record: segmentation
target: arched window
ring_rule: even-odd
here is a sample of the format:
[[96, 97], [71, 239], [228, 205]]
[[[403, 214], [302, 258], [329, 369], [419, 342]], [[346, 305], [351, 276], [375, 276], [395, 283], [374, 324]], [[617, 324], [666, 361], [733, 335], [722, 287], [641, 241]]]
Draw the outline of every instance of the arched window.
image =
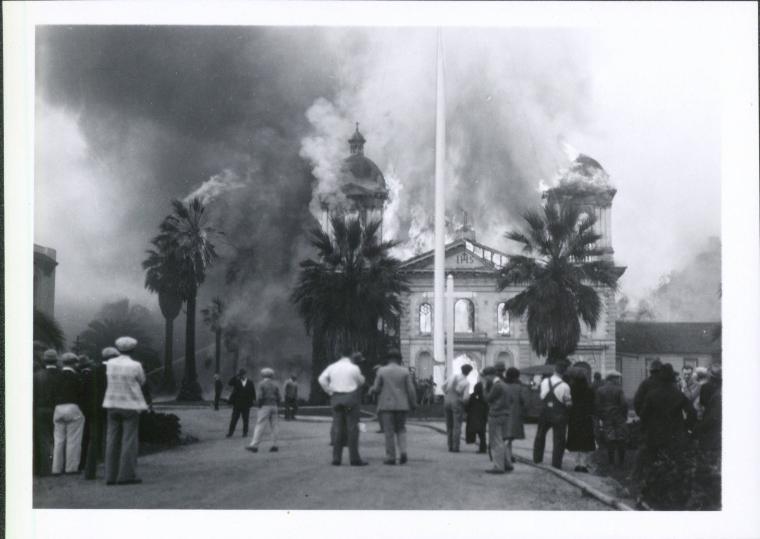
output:
[[505, 302], [502, 302], [497, 305], [496, 321], [497, 319], [497, 333], [500, 335], [510, 335], [510, 319], [509, 312], [504, 310]]
[[419, 321], [420, 333], [425, 334], [430, 334], [432, 331], [432, 310], [431, 305], [427, 303], [422, 303], [419, 308]]
[[454, 329], [455, 333], [474, 333], [474, 318], [475, 313], [473, 302], [468, 299], [458, 299], [454, 306]]

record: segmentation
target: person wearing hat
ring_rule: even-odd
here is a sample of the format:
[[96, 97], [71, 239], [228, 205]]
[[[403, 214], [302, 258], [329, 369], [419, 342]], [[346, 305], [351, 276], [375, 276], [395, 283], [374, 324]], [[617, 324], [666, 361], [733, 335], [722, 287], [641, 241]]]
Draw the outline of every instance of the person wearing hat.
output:
[[294, 373], [283, 385], [284, 398], [285, 420], [295, 420], [298, 406], [298, 388], [297, 377]]
[[278, 452], [277, 442], [278, 430], [278, 409], [281, 399], [280, 389], [277, 383], [273, 381], [274, 375], [273, 369], [267, 367], [261, 370], [262, 381], [259, 383], [257, 403], [258, 409], [256, 423], [252, 439], [247, 449], [254, 453], [258, 451], [258, 447], [263, 436], [265, 429], [269, 426], [272, 437], [272, 445], [269, 452]]
[[655, 359], [650, 363], [649, 368], [650, 376], [641, 382], [634, 396], [634, 400], [633, 402], [636, 415], [640, 417], [644, 400], [648, 392], [661, 383], [657, 374], [662, 367], [662, 363], [659, 359]]
[[503, 474], [513, 470], [512, 441], [517, 438], [524, 438], [522, 419], [523, 411], [525, 407], [525, 398], [519, 380], [519, 373], [518, 369], [510, 368], [507, 372], [507, 380], [503, 379], [496, 367], [488, 366], [483, 370], [482, 374], [486, 380], [486, 392], [485, 399], [488, 404], [488, 435], [493, 467], [485, 472], [492, 474]]
[[386, 457], [383, 464], [396, 465], [396, 446], [398, 444], [399, 464], [405, 464], [408, 459], [407, 451], [406, 420], [408, 413], [416, 408], [416, 393], [411, 374], [408, 369], [401, 365], [402, 357], [398, 350], [392, 349], [386, 354], [387, 364], [378, 369], [375, 380], [370, 392], [377, 395], [377, 412], [380, 417], [385, 437], [385, 449]]
[[61, 358], [63, 368], [57, 378], [53, 391], [55, 407], [54, 412], [54, 445], [52, 469], [52, 474], [57, 475], [63, 473], [78, 473], [81, 457], [82, 439], [85, 419], [81, 409], [83, 398], [82, 379], [75, 369], [79, 361], [78, 357], [72, 353], [64, 353]]
[[709, 369], [709, 380], [702, 386], [699, 399], [702, 407], [702, 416], [694, 431], [695, 436], [701, 449], [710, 463], [719, 466], [722, 446], [722, 370], [719, 364], [712, 364]]
[[248, 436], [250, 409], [253, 405], [256, 398], [256, 393], [253, 381], [248, 379], [246, 369], [240, 368], [236, 376], [231, 379], [228, 384], [233, 388], [229, 400], [233, 408], [227, 436], [228, 438], [233, 435], [237, 425], [238, 420], [242, 417], [243, 427], [242, 437]]
[[214, 410], [217, 411], [219, 410], [219, 404], [224, 386], [219, 374], [215, 372], [214, 377]]
[[94, 363], [88, 356], [83, 354], [78, 356], [78, 362], [77, 367], [82, 385], [82, 401], [81, 410], [85, 418], [82, 439], [81, 457], [79, 467], [80, 472], [84, 470], [87, 456], [92, 428], [92, 416], [91, 409], [88, 405], [88, 398], [93, 382], [94, 370], [93, 372]]
[[34, 412], [33, 421], [34, 443], [34, 470], [37, 475], [50, 475], [52, 466], [53, 428], [54, 410], [55, 406], [53, 392], [59, 372], [57, 367], [58, 355], [54, 349], [48, 349], [42, 355], [44, 368], [35, 372], [33, 376], [33, 406]]
[[468, 444], [474, 444], [479, 440], [478, 453], [484, 454], [487, 452], [486, 439], [486, 433], [488, 417], [488, 406], [485, 400], [485, 394], [483, 381], [479, 380], [474, 386], [473, 391], [465, 407], [466, 422], [465, 433], [465, 442]]
[[[103, 406], [107, 384], [107, 364], [109, 360], [120, 356], [119, 351], [113, 347], [107, 347], [101, 350], [101, 361], [93, 364], [90, 384], [85, 383], [85, 407], [89, 412], [91, 423], [90, 437], [86, 455], [84, 474], [85, 480], [95, 480], [98, 460], [103, 457], [105, 445], [105, 435], [107, 420], [107, 413]], [[88, 412], [84, 411], [86, 416]]]
[[137, 458], [139, 445], [138, 434], [140, 413], [148, 409], [141, 386], [147, 381], [141, 364], [130, 357], [129, 353], [134, 351], [138, 344], [136, 339], [126, 336], [117, 339], [115, 344], [120, 356], [109, 360], [106, 365], [107, 386], [103, 406], [107, 411], [107, 423], [105, 473], [107, 485], [122, 484], [135, 484], [143, 482], [136, 475]]
[[597, 389], [595, 397], [595, 406], [596, 418], [600, 426], [600, 444], [606, 447], [608, 456], [608, 462], [610, 466], [615, 465], [615, 457], [617, 456], [617, 465], [622, 469], [625, 458], [626, 443], [628, 435], [627, 425], [628, 407], [621, 385], [622, 376], [620, 372], [613, 370], [607, 373], [604, 384]]

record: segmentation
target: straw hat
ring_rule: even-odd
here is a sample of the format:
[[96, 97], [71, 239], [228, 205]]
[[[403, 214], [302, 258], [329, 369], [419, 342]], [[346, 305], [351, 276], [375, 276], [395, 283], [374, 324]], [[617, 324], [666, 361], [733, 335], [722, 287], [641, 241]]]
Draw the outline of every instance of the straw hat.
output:
[[115, 343], [116, 348], [121, 352], [126, 352], [134, 350], [138, 344], [137, 340], [128, 336], [124, 336], [117, 339]]

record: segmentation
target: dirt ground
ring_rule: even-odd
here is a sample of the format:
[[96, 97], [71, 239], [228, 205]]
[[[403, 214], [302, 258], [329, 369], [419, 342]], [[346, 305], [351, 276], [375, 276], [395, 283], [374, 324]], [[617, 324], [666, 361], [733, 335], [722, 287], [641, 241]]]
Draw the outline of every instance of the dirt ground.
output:
[[[105, 486], [101, 465], [98, 481], [86, 481], [80, 476], [34, 478], [34, 504], [35, 508], [252, 509], [473, 509], [518, 510], [608, 510], [606, 506], [592, 498], [582, 496], [579, 489], [537, 468], [517, 463], [513, 473], [495, 476], [484, 473], [491, 466], [487, 456], [475, 453], [476, 447], [463, 445], [463, 453], [447, 453], [443, 434], [418, 424], [408, 425], [410, 463], [403, 466], [383, 466], [384, 439], [375, 422], [365, 421], [367, 431], [360, 435], [361, 456], [371, 464], [365, 467], [349, 467], [345, 455], [342, 467], [330, 466], [329, 423], [312, 418], [290, 422], [280, 421], [280, 452], [269, 453], [269, 442], [265, 441], [256, 455], [243, 449], [250, 440], [241, 438], [240, 428], [233, 438], [225, 438], [230, 411], [185, 407], [160, 410], [180, 415], [184, 432], [197, 437], [200, 442], [139, 458], [138, 473], [144, 481], [141, 485]], [[614, 484], [603, 478], [584, 475], [584, 480], [610, 494], [616, 494]], [[527, 439], [519, 443], [516, 453], [529, 457], [534, 427], [529, 425]], [[569, 458], [564, 469], [573, 469]]]

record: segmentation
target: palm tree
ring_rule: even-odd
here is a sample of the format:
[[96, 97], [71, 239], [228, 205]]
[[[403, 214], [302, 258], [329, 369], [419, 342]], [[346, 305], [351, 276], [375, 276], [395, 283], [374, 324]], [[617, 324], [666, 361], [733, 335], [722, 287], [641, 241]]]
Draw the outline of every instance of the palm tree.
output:
[[220, 365], [221, 345], [223, 328], [222, 323], [225, 307], [223, 301], [218, 297], [214, 297], [210, 305], [201, 311], [205, 324], [215, 333], [215, 374], [220, 374]]
[[172, 201], [173, 213], [167, 216], [160, 226], [160, 232], [156, 239], [160, 245], [165, 246], [177, 260], [180, 284], [183, 298], [186, 302], [186, 327], [185, 372], [177, 399], [188, 401], [202, 400], [202, 391], [197, 380], [195, 349], [195, 329], [196, 301], [198, 289], [205, 279], [207, 271], [218, 256], [212, 239], [223, 234], [208, 224], [208, 216], [206, 208], [200, 198], [195, 198], [186, 203], [176, 200]]
[[581, 320], [594, 330], [600, 317], [601, 301], [595, 286], [607, 287], [614, 291], [620, 274], [611, 261], [601, 258], [603, 252], [595, 246], [601, 236], [593, 231], [595, 220], [593, 215], [582, 215], [576, 204], [546, 202], [542, 212], [529, 212], [523, 215], [528, 225], [524, 232], [514, 231], [507, 233], [506, 238], [522, 244], [525, 255], [513, 256], [498, 274], [498, 289], [502, 290], [509, 286], [528, 285], [525, 289], [506, 302], [505, 310], [516, 316], [527, 314], [527, 330], [532, 348], [539, 355], [547, 357], [547, 364], [563, 359], [575, 351], [580, 338]]
[[137, 305], [130, 305], [129, 300], [124, 299], [111, 303], [105, 304], [96, 316], [88, 325], [87, 329], [80, 335], [81, 341], [81, 348], [92, 357], [99, 357], [102, 349], [109, 346], [113, 347], [117, 338], [127, 335], [133, 337], [138, 341], [138, 347], [130, 355], [135, 359], [141, 362], [147, 373], [160, 366], [160, 360], [157, 353], [152, 347], [151, 330], [152, 326], [150, 312], [144, 307]]
[[374, 355], [382, 345], [382, 321], [390, 322], [398, 318], [401, 309], [400, 294], [409, 289], [400, 272], [400, 261], [390, 256], [388, 251], [398, 243], [379, 239], [379, 222], [371, 222], [363, 226], [359, 219], [336, 216], [331, 219], [333, 237], [319, 227], [311, 231], [311, 243], [317, 250], [319, 261], [309, 259], [302, 262], [299, 277], [291, 298], [296, 305], [313, 342], [312, 399], [316, 401], [322, 393], [316, 379], [329, 360], [336, 357], [336, 351], [345, 346]]
[[180, 280], [180, 274], [179, 261], [169, 245], [163, 244], [158, 236], [150, 241], [155, 248], [147, 251], [147, 257], [141, 265], [146, 272], [145, 281], [145, 287], [150, 291], [158, 294], [159, 306], [165, 321], [164, 356], [164, 365], [162, 387], [163, 391], [172, 392], [176, 389], [173, 371], [173, 324], [181, 309], [182, 303], [182, 284]]
[[65, 343], [64, 334], [56, 320], [41, 310], [34, 308], [33, 333], [33, 339], [46, 346], [58, 350], [62, 349]]

